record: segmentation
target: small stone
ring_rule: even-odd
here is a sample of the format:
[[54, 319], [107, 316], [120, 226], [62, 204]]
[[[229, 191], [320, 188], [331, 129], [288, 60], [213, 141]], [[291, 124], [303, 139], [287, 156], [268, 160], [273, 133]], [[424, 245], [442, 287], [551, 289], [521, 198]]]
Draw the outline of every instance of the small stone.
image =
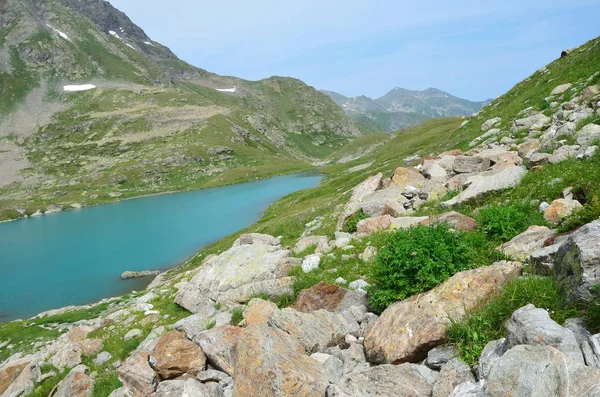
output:
[[126, 341], [136, 338], [140, 338], [143, 334], [143, 332], [139, 329], [133, 329], [128, 332], [127, 332], [123, 338]]
[[316, 255], [312, 255], [305, 257], [302, 263], [302, 269], [304, 273], [308, 273], [319, 268], [320, 262], [320, 256]]

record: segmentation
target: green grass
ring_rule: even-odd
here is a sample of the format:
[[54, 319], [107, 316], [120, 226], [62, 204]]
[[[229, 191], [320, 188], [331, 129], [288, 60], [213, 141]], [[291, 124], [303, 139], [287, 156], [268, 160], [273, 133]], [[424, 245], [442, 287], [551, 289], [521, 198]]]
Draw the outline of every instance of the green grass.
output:
[[231, 321], [232, 325], [236, 326], [240, 324], [240, 323], [244, 318], [244, 309], [240, 308], [236, 308], [231, 311], [232, 318]]
[[526, 203], [516, 203], [511, 205], [493, 205], [480, 210], [477, 217], [478, 226], [486, 235], [491, 240], [501, 242], [505, 242], [510, 240], [514, 237], [523, 232], [531, 225], [545, 225], [546, 223], [542, 214], [538, 211], [536, 207]]
[[470, 365], [476, 364], [485, 345], [493, 340], [503, 338], [506, 332], [505, 324], [514, 311], [528, 304], [533, 304], [537, 307], [547, 309], [552, 319], [561, 324], [568, 318], [575, 317], [581, 314], [580, 310], [573, 307], [568, 306], [559, 286], [550, 277], [531, 276], [520, 278], [507, 285], [501, 295], [494, 298], [472, 313], [464, 320], [451, 319], [453, 323], [447, 331], [448, 341], [456, 346], [460, 359]]
[[346, 220], [343, 226], [342, 230], [347, 233], [355, 233], [357, 230], [357, 226], [360, 221], [369, 217], [360, 209], [359, 210], [346, 219]]
[[55, 329], [49, 329], [43, 328], [37, 325], [28, 325], [21, 321], [7, 322], [9, 323], [0, 324], [0, 341], [7, 342], [15, 347], [12, 349], [8, 349], [8, 346], [0, 349], [0, 362], [1, 362], [11, 356], [15, 351], [30, 352], [33, 348], [33, 343], [45, 340], [52, 340], [58, 337], [62, 333]]
[[113, 391], [123, 386], [115, 372], [110, 372], [106, 374], [101, 374], [95, 379], [94, 384], [93, 397], [106, 397], [110, 395]]
[[99, 317], [103, 312], [107, 310], [110, 305], [118, 303], [120, 300], [115, 300], [95, 305], [88, 309], [78, 309], [66, 312], [61, 314], [31, 319], [28, 323], [39, 325], [52, 324], [61, 324], [78, 322], [78, 321], [91, 319]]

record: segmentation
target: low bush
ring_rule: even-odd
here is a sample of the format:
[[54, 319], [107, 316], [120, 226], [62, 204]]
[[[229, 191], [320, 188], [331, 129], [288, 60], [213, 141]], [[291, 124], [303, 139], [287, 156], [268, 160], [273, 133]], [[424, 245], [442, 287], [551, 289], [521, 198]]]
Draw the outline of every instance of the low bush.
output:
[[370, 280], [372, 285], [369, 289], [370, 303], [374, 311], [381, 312], [391, 303], [428, 290], [441, 283], [456, 273], [476, 266], [475, 258], [479, 255], [488, 257], [475, 251], [489, 251], [488, 244], [482, 238], [467, 237], [470, 233], [451, 232], [445, 223], [434, 227], [426, 227], [422, 226], [405, 230], [400, 230], [389, 234], [386, 243], [379, 252], [372, 267]]
[[575, 317], [581, 314], [579, 310], [566, 304], [566, 300], [560, 288], [550, 277], [531, 276], [520, 278], [507, 285], [502, 294], [492, 299], [485, 305], [462, 321], [451, 319], [452, 323], [447, 332], [449, 342], [454, 344], [459, 354], [459, 358], [470, 365], [476, 364], [485, 345], [491, 341], [505, 337], [505, 324], [514, 311], [528, 304], [533, 304], [537, 307], [547, 309], [551, 317], [561, 325], [568, 317]]
[[346, 232], [347, 233], [355, 233], [357, 230], [357, 224], [362, 220], [367, 218], [367, 217], [361, 209], [347, 218], [343, 226], [342, 231]]
[[480, 210], [477, 219], [479, 227], [486, 235], [490, 239], [499, 242], [505, 242], [510, 240], [514, 237], [523, 232], [531, 225], [545, 225], [546, 223], [541, 213], [535, 208], [528, 204], [520, 203], [506, 206], [504, 205], [494, 205]]

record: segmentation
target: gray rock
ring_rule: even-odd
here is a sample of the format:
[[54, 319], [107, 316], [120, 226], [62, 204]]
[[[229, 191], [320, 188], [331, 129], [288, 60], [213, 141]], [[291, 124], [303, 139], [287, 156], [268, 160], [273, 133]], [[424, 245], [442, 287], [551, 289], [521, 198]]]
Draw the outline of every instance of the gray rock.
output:
[[[9, 360], [0, 367], [0, 385], [4, 387], [0, 390], [0, 394], [4, 397], [17, 397], [29, 395], [33, 391], [36, 381], [41, 376], [39, 356], [27, 356], [26, 357]], [[14, 378], [10, 375], [19, 371], [21, 372]], [[12, 379], [12, 382], [6, 383]]]
[[192, 340], [203, 331], [206, 331], [207, 321], [202, 315], [198, 314], [194, 314], [180, 320], [175, 323], [173, 327], [177, 330], [185, 333], [188, 339]]
[[464, 382], [456, 387], [453, 392], [448, 397], [483, 397], [483, 382], [476, 383], [468, 382]]
[[508, 349], [508, 345], [506, 339], [502, 338], [502, 339], [489, 342], [484, 348], [480, 356], [479, 361], [477, 365], [477, 372], [480, 379], [487, 379], [488, 376], [491, 369], [496, 363], [504, 354]]
[[555, 235], [556, 231], [550, 229], [544, 226], [531, 226], [524, 232], [515, 237], [508, 242], [502, 244], [499, 248], [504, 254], [516, 260], [523, 261], [527, 259], [535, 252], [543, 248], [544, 242]]
[[489, 192], [494, 191], [502, 190], [518, 185], [527, 172], [523, 167], [517, 166], [510, 166], [495, 173], [485, 173], [474, 176], [470, 178], [470, 184], [467, 189], [463, 191], [457, 196], [447, 201], [440, 204], [444, 207], [450, 207], [454, 205], [462, 203], [471, 199], [479, 197]]
[[551, 156], [550, 155], [549, 162], [552, 164], [557, 164], [572, 158], [575, 158], [578, 154], [581, 148], [581, 145], [565, 145], [555, 150]]
[[381, 185], [383, 177], [382, 173], [378, 173], [378, 174], [370, 177], [354, 188], [352, 195], [339, 218], [335, 229], [338, 231], [342, 230], [346, 219], [359, 210], [360, 204], [364, 198], [376, 191]]
[[212, 369], [207, 369], [207, 370], [199, 372], [195, 378], [203, 383], [212, 382], [216, 382], [220, 383], [225, 386], [229, 385], [233, 383], [233, 378], [224, 372]]
[[123, 338], [126, 341], [136, 338], [138, 338], [142, 336], [143, 332], [139, 329], [133, 329], [128, 332], [127, 332]]
[[165, 380], [167, 381], [160, 382], [157, 387], [156, 392], [156, 397], [178, 397], [183, 395], [183, 391], [186, 380]]
[[495, 117], [484, 122], [481, 127], [481, 131], [486, 131], [495, 126], [501, 122], [501, 118], [499, 117]]
[[542, 248], [532, 253], [528, 259], [528, 261], [533, 267], [535, 271], [535, 274], [544, 275], [551, 275], [554, 267], [554, 263], [555, 257], [559, 249], [562, 244], [556, 242], [555, 244]]
[[586, 330], [584, 320], [580, 318], [576, 318], [574, 319], [568, 319], [565, 323], [565, 327], [573, 331], [576, 339], [579, 344], [583, 354], [586, 365], [591, 367], [600, 368], [600, 334], [596, 335], [592, 335]]
[[367, 363], [363, 345], [356, 343], [351, 345], [346, 349], [341, 351], [341, 359], [343, 362], [343, 372], [345, 375], [365, 369], [370, 367], [369, 363]]
[[556, 255], [554, 263], [554, 277], [559, 283], [572, 291], [572, 298], [587, 300], [591, 299], [591, 295], [588, 289], [596, 285], [600, 284], [600, 220], [596, 220], [583, 226], [569, 237], [565, 243], [560, 247]]
[[516, 132], [531, 129], [541, 129], [544, 125], [548, 125], [551, 121], [550, 118], [541, 113], [537, 113], [532, 115], [525, 118], [515, 120], [511, 131]]
[[371, 217], [383, 215], [384, 209], [389, 202], [392, 206], [395, 203], [403, 203], [408, 201], [407, 198], [402, 195], [403, 191], [397, 186], [392, 186], [385, 189], [378, 190], [367, 196], [362, 200], [359, 206], [365, 214]]
[[559, 95], [560, 95], [565, 92], [570, 88], [572, 87], [572, 84], [571, 83], [568, 83], [557, 86], [556, 88], [554, 88], [550, 95], [554, 96]]
[[572, 122], [566, 122], [556, 131], [555, 138], [556, 138], [564, 136], [571, 136], [576, 130], [577, 124]]
[[328, 354], [322, 353], [313, 353], [310, 357], [319, 362], [321, 366], [321, 371], [323, 372], [330, 383], [336, 383], [344, 374], [344, 364], [341, 360], [334, 356]]
[[453, 165], [453, 171], [456, 173], [475, 173], [483, 171], [490, 167], [490, 160], [481, 157], [467, 156], [459, 156], [455, 158]]
[[469, 366], [455, 358], [443, 365], [432, 390], [432, 397], [448, 397], [455, 389], [455, 388], [463, 383], [468, 382], [475, 383], [476, 380]]
[[432, 391], [433, 386], [438, 374], [425, 366], [405, 363], [400, 365], [394, 365], [388, 364], [372, 367], [368, 369], [350, 374], [343, 378], [339, 383], [328, 390], [327, 397], [340, 397], [344, 396], [359, 397], [388, 396], [430, 396]]
[[531, 167], [532, 167], [544, 164], [548, 162], [551, 157], [551, 155], [546, 153], [534, 152], [529, 158], [529, 163]]
[[109, 361], [112, 357], [112, 355], [108, 352], [104, 351], [104, 352], [99, 353], [95, 359], [93, 361], [96, 366], [100, 366], [104, 364]]
[[147, 270], [145, 271], [126, 271], [121, 274], [121, 279], [126, 280], [126, 279], [139, 278], [159, 275], [162, 272], [158, 271], [155, 271]]
[[411, 227], [416, 226], [421, 223], [429, 219], [429, 216], [413, 217], [408, 216], [402, 217], [393, 218], [391, 222], [391, 229], [408, 229]]
[[294, 252], [297, 253], [304, 251], [310, 247], [315, 245], [317, 252], [326, 253], [331, 250], [329, 247], [329, 239], [325, 236], [307, 236], [305, 237], [301, 237], [298, 241], [294, 249]]
[[587, 159], [588, 158], [593, 157], [598, 150], [599, 147], [595, 145], [587, 148], [582, 152], [577, 155], [576, 158], [579, 160]]
[[428, 352], [427, 356], [426, 365], [431, 368], [437, 370], [441, 369], [442, 366], [453, 358], [457, 356], [457, 353], [454, 347], [449, 345], [441, 345], [434, 348]]
[[91, 397], [93, 392], [94, 382], [92, 378], [88, 374], [88, 368], [82, 365], [76, 367], [58, 384], [55, 392], [52, 396], [57, 397]]
[[517, 345], [548, 346], [552, 346], [569, 356], [575, 361], [584, 364], [584, 360], [581, 350], [573, 332], [570, 330], [561, 326], [552, 320], [546, 310], [536, 308], [534, 305], [530, 304], [519, 309], [513, 313], [507, 325], [507, 334], [506, 338], [509, 349]]
[[600, 369], [587, 367], [580, 363], [573, 360], [568, 356], [551, 346], [539, 346], [519, 345], [507, 351], [492, 369], [484, 386], [484, 396], [527, 396], [536, 397], [559, 396], [600, 396]]
[[594, 141], [600, 138], [600, 125], [594, 124], [588, 124], [574, 134], [577, 139], [577, 143], [583, 146], [588, 146]]

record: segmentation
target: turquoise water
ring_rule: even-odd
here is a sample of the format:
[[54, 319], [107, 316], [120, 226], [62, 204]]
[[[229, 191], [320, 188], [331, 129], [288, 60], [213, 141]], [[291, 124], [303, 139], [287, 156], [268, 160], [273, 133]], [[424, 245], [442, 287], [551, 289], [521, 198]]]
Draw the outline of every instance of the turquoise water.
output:
[[135, 289], [143, 289], [151, 280], [147, 278], [123, 281], [119, 277], [124, 270], [165, 269], [180, 263], [204, 246], [254, 223], [272, 202], [292, 192], [316, 186], [320, 183], [321, 176], [313, 174], [297, 174], [235, 185], [182, 193], [153, 196], [0, 224], [0, 322], [32, 316], [40, 312], [65, 306], [91, 303], [106, 297], [121, 295]]

